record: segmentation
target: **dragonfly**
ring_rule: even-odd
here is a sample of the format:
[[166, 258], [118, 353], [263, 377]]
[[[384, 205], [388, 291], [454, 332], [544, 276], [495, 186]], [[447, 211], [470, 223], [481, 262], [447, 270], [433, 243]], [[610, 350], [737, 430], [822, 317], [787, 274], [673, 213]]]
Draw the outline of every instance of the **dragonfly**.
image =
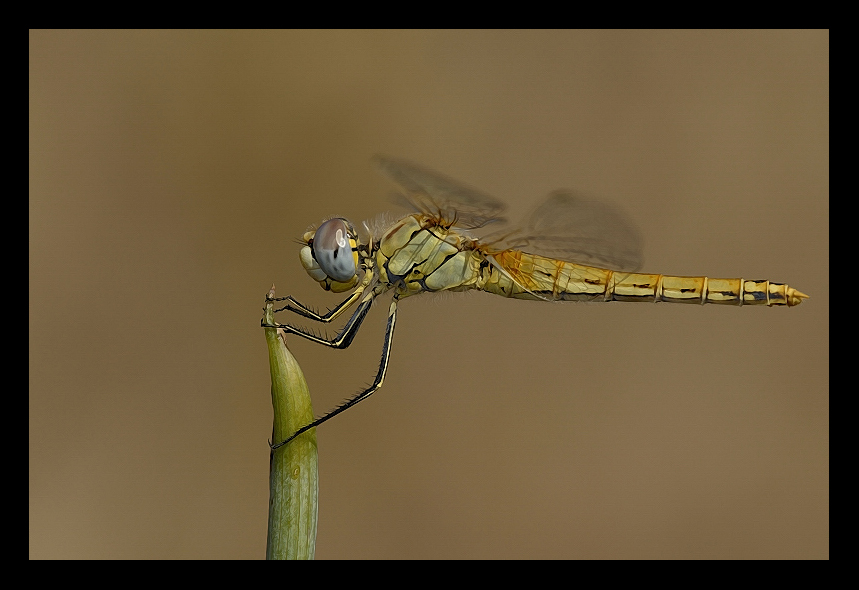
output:
[[320, 323], [330, 323], [358, 303], [345, 325], [332, 339], [288, 323], [263, 324], [332, 348], [345, 349], [351, 344], [375, 300], [385, 293], [392, 291], [379, 368], [371, 385], [271, 447], [275, 450], [369, 397], [382, 386], [388, 371], [399, 300], [423, 293], [478, 290], [509, 298], [544, 301], [653, 302], [735, 305], [797, 306], [809, 296], [785, 284], [762, 280], [676, 276], [637, 272], [641, 265], [641, 236], [622, 212], [605, 202], [586, 199], [567, 191], [554, 191], [523, 223], [511, 228], [505, 222], [503, 201], [407, 160], [378, 156], [374, 159], [380, 171], [403, 189], [399, 196], [414, 212], [392, 221], [384, 216], [372, 223], [365, 222], [360, 234], [349, 220], [339, 217], [330, 218], [301, 238], [300, 261], [306, 272], [326, 290], [336, 293], [352, 291], [346, 299], [323, 315], [291, 297], [267, 297], [267, 301], [287, 301], [281, 309]]

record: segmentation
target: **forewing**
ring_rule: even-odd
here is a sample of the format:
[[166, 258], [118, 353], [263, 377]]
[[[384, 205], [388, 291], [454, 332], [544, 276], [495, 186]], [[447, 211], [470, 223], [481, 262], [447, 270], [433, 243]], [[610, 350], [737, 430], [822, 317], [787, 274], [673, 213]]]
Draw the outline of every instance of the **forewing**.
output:
[[503, 220], [502, 213], [505, 207], [503, 202], [491, 196], [473, 189], [445, 176], [405, 160], [391, 158], [384, 156], [376, 156], [375, 161], [380, 171], [403, 188], [405, 192], [401, 195], [412, 207], [425, 214], [438, 216], [462, 228], [479, 228], [491, 223]]

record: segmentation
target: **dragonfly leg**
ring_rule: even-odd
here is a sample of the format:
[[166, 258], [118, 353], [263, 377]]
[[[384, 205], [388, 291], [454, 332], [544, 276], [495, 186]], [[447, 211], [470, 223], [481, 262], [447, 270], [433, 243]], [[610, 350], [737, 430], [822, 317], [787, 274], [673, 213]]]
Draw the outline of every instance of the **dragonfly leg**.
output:
[[[340, 316], [343, 312], [360, 299], [366, 288], [376, 280], [376, 275], [371, 263], [364, 266], [364, 275], [360, 283], [350, 296], [325, 314], [320, 314], [309, 307], [301, 303], [291, 296], [283, 297], [266, 297], [266, 303], [277, 301], [287, 301], [288, 303], [284, 307], [274, 310], [274, 314], [281, 311], [290, 311], [312, 320], [328, 323]], [[275, 327], [270, 325], [263, 324], [264, 327]]]
[[[272, 298], [266, 297], [266, 302], [281, 301], [287, 301], [287, 305], [281, 308], [274, 310], [274, 314], [281, 311], [290, 311], [297, 314], [312, 320], [327, 323], [332, 321], [338, 317], [361, 297], [367, 287], [372, 283], [375, 278], [375, 273], [368, 267], [361, 282], [349, 297], [325, 314], [319, 314], [307, 306], [299, 302], [291, 296], [276, 298]], [[271, 325], [261, 324], [265, 327], [276, 327]]]
[[272, 301], [287, 301], [288, 303], [284, 307], [274, 310], [274, 314], [281, 311], [290, 311], [297, 314], [312, 320], [327, 323], [331, 322], [339, 316], [359, 299], [365, 289], [365, 285], [360, 285], [349, 297], [325, 314], [319, 314], [307, 306], [299, 302], [291, 296], [276, 298], [267, 298], [267, 302]]
[[299, 429], [283, 441], [270, 445], [273, 450], [285, 445], [304, 432], [319, 425], [364, 400], [381, 387], [385, 377], [389, 362], [394, 329], [396, 320], [398, 295], [395, 295], [390, 307], [379, 370], [371, 386], [351, 398], [330, 412]]
[[[367, 314], [377, 293], [372, 291], [366, 295], [341, 331], [333, 338], [329, 339], [311, 332], [299, 327], [281, 323], [267, 324], [261, 320], [261, 327], [275, 327], [317, 343], [334, 348], [343, 349], [350, 345]], [[344, 303], [334, 309], [341, 311], [347, 307]], [[354, 299], [354, 293], [347, 301], [350, 306]]]

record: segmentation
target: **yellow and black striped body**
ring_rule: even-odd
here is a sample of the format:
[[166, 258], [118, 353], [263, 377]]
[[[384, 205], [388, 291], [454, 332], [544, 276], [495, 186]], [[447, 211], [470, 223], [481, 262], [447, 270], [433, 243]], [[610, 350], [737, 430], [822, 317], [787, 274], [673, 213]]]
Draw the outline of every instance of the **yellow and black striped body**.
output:
[[586, 266], [516, 251], [505, 251], [493, 256], [500, 269], [493, 266], [489, 278], [481, 288], [486, 291], [509, 297], [531, 299], [601, 301], [632, 301], [738, 305], [798, 305], [807, 296], [786, 285], [765, 280], [727, 279], [714, 279], [706, 277], [680, 277], [657, 274], [627, 273]]
[[446, 290], [458, 291], [476, 289], [507, 297], [536, 300], [621, 301], [634, 301], [738, 305], [798, 305], [807, 296], [786, 285], [763, 280], [729, 279], [713, 279], [706, 277], [682, 277], [653, 274], [621, 272], [578, 264], [514, 250], [490, 251], [475, 240], [448, 227], [436, 223], [431, 216], [416, 214], [401, 219], [382, 236], [375, 255], [380, 281], [398, 289], [402, 296]]

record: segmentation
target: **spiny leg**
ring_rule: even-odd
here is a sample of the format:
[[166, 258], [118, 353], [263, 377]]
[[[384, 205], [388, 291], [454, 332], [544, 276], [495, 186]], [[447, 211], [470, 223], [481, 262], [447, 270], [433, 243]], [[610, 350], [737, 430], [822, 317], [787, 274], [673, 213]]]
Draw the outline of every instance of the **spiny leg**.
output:
[[378, 294], [375, 290], [367, 294], [357, 308], [341, 331], [333, 339], [328, 339], [292, 325], [276, 323], [272, 324], [260, 323], [264, 327], [282, 328], [285, 332], [297, 335], [314, 342], [334, 348], [344, 349], [350, 345], [367, 314], [372, 304], [373, 300]]
[[381, 387], [385, 377], [389, 362], [394, 329], [396, 320], [398, 295], [395, 295], [390, 307], [382, 353], [379, 369], [372, 385], [367, 389], [359, 393], [336, 408], [323, 416], [300, 428], [286, 439], [270, 446], [274, 450], [285, 445], [304, 432], [319, 425], [364, 400]]
[[281, 308], [274, 310], [274, 314], [281, 311], [290, 311], [309, 319], [321, 322], [328, 323], [334, 320], [359, 299], [365, 290], [366, 286], [362, 284], [346, 299], [323, 315], [319, 314], [307, 306], [299, 302], [291, 296], [277, 298], [267, 299], [267, 301], [288, 301], [287, 305]]
[[[286, 310], [303, 316], [309, 319], [326, 323], [330, 322], [338, 317], [361, 297], [366, 288], [376, 280], [376, 275], [370, 263], [364, 266], [364, 276], [360, 283], [349, 297], [322, 316], [307, 306], [299, 302], [291, 296], [276, 298], [272, 298], [266, 297], [266, 302], [275, 301], [288, 301], [287, 305], [274, 311], [275, 313]], [[274, 326], [262, 324], [265, 327], [276, 327]]]
[[[336, 348], [345, 348], [349, 346], [354, 338], [370, 307], [373, 299], [381, 292], [376, 288], [364, 297], [361, 303], [342, 330], [332, 339], [324, 338], [303, 329], [287, 324], [267, 324], [261, 319], [261, 327], [276, 327], [318, 343]], [[292, 297], [272, 298], [266, 297], [266, 301], [281, 301], [286, 300], [295, 305], [295, 307], [289, 304], [275, 312], [286, 310], [320, 322], [328, 323], [337, 318], [360, 298], [368, 286], [375, 282], [376, 276], [371, 266], [366, 266], [364, 276], [361, 282], [352, 294], [326, 314], [320, 315]]]

